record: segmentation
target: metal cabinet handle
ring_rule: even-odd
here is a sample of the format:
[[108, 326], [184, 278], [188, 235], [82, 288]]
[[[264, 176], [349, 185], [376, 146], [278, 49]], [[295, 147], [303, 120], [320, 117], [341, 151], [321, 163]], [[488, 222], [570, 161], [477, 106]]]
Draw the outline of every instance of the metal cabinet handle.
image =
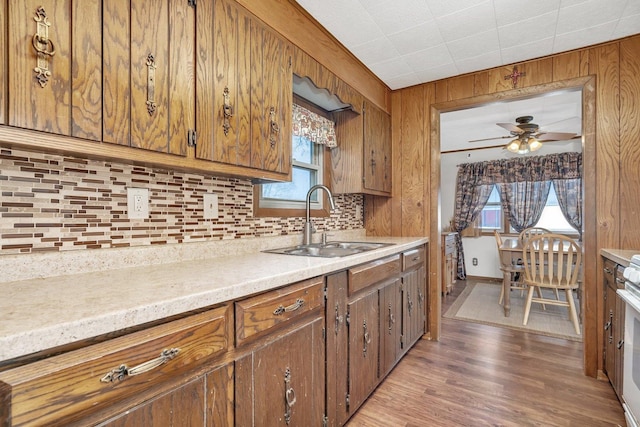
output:
[[101, 378], [101, 382], [109, 383], [123, 380], [128, 376], [133, 376], [142, 374], [150, 371], [170, 361], [180, 352], [180, 348], [172, 348], [170, 349], [166, 349], [162, 351], [159, 357], [153, 359], [131, 368], [127, 368], [126, 364], [123, 364], [109, 372]]
[[288, 306], [279, 305], [278, 308], [275, 309], [273, 313], [275, 315], [280, 315], [286, 312], [291, 312], [296, 310], [300, 308], [304, 305], [304, 299], [300, 298], [298, 298], [294, 303]]
[[340, 325], [343, 321], [343, 316], [339, 314], [339, 306], [336, 302], [335, 313], [335, 333], [338, 334], [338, 330]]
[[395, 324], [395, 317], [392, 312], [392, 306], [390, 302], [388, 305], [389, 319], [388, 332], [390, 336], [392, 333], [393, 324]]
[[223, 115], [223, 131], [226, 137], [228, 134], [230, 127], [230, 118], [233, 117], [233, 107], [230, 102], [229, 88], [225, 87], [223, 91], [223, 105], [222, 109]]
[[55, 55], [55, 47], [53, 42], [49, 38], [49, 28], [51, 24], [44, 8], [41, 6], [36, 9], [34, 20], [36, 23], [36, 31], [32, 38], [32, 44], [36, 52], [36, 65], [33, 70], [36, 75], [36, 79], [42, 88], [46, 86], [51, 75], [49, 68], [49, 59]]
[[617, 349], [621, 349], [622, 348], [624, 344], [624, 340], [620, 340], [617, 345]]
[[271, 107], [269, 113], [270, 129], [270, 133], [269, 140], [271, 147], [274, 147], [277, 141], [277, 135], [278, 137], [280, 131], [279, 126], [276, 120], [276, 116], [275, 109], [274, 107]]
[[146, 104], [148, 113], [151, 117], [157, 109], [157, 105], [155, 101], [155, 71], [157, 67], [156, 64], [154, 55], [151, 53], [149, 53], [146, 59], [147, 71], [147, 99]]
[[604, 329], [605, 331], [609, 330], [611, 326], [611, 322], [610, 321], [606, 323], [605, 322]]
[[372, 343], [371, 342], [371, 338], [369, 333], [367, 329], [367, 324], [365, 319], [363, 322], [363, 332], [364, 330], [363, 337], [363, 356], [366, 357], [368, 348], [368, 344]]
[[296, 402], [296, 397], [294, 389], [290, 386], [291, 380], [291, 373], [290, 368], [286, 368], [284, 377], [285, 385], [285, 411], [284, 418], [287, 425], [289, 425], [291, 420], [292, 411], [291, 410], [293, 406]]

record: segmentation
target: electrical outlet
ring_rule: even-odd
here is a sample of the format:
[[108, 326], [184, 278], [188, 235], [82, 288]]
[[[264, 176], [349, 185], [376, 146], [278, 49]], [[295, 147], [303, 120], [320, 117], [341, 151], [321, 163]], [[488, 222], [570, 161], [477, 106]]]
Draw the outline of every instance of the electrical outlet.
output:
[[211, 193], [205, 193], [203, 197], [204, 211], [204, 219], [217, 219], [219, 215], [218, 208], [218, 198], [217, 194]]
[[137, 188], [129, 187], [127, 190], [127, 211], [129, 219], [145, 219], [149, 218], [149, 190], [145, 188]]
[[474, 258], [476, 257], [472, 258], [472, 262], [473, 266], [477, 266], [478, 264], [478, 258]]
[[362, 206], [358, 204], [355, 207], [355, 215], [357, 220], [361, 219], [362, 217]]

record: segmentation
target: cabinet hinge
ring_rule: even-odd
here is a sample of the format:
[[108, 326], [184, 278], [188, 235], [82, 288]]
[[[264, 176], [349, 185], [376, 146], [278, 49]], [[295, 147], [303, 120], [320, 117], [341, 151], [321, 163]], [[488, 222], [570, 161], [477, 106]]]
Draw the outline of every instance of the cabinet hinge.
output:
[[323, 326], [322, 331], [322, 339], [325, 340], [326, 338], [326, 330]]
[[350, 395], [348, 392], [346, 395], [346, 409], [349, 410], [350, 404]]
[[323, 294], [325, 302], [328, 298], [327, 289], [326, 286], [323, 290]]
[[404, 348], [404, 343], [405, 345], [404, 339], [404, 335], [401, 335], [400, 340], [401, 349], [402, 348]]
[[195, 8], [196, 6], [196, 0], [187, 0], [188, 6], [193, 7]]
[[345, 317], [345, 321], [347, 326], [351, 325], [350, 324], [350, 314], [348, 311]]
[[326, 427], [328, 424], [328, 416], [324, 415], [323, 416], [322, 423], [323, 427]]
[[188, 131], [187, 146], [190, 147], [195, 147], [197, 143], [197, 135], [195, 130], [193, 129], [189, 129]]

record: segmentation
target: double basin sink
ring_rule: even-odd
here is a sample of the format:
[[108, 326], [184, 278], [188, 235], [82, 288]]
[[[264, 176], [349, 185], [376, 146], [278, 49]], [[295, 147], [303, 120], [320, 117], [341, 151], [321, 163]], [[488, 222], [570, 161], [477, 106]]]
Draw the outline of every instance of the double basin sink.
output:
[[263, 252], [292, 255], [331, 258], [352, 255], [392, 245], [394, 243], [360, 242], [337, 242], [329, 242], [322, 244], [299, 245], [290, 247], [268, 250]]

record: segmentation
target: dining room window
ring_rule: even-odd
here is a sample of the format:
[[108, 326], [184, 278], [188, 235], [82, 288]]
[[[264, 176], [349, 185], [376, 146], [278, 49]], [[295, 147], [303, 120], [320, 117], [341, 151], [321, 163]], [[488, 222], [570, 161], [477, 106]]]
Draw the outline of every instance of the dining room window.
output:
[[[518, 233], [510, 224], [508, 216], [503, 209], [499, 191], [497, 185], [494, 185], [488, 200], [477, 219], [477, 227], [484, 233], [493, 233], [494, 230], [504, 233]], [[564, 216], [560, 207], [554, 185], [550, 185], [547, 200], [539, 220], [534, 226], [541, 227], [556, 233], [572, 235], [576, 234], [576, 230], [571, 226]]]

